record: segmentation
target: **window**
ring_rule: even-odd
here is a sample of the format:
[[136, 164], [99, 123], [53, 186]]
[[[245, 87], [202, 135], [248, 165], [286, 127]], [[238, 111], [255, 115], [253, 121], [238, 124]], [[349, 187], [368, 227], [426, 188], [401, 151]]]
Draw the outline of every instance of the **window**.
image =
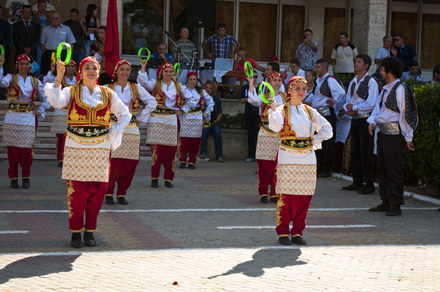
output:
[[295, 57], [296, 50], [298, 46], [303, 40], [304, 23], [305, 13], [305, 6], [283, 5], [282, 10], [282, 24], [281, 47], [281, 62], [288, 62]]
[[436, 14], [423, 14], [422, 35], [422, 43], [420, 55], [421, 55], [421, 62], [420, 66], [423, 68], [433, 68], [436, 64], [440, 64], [440, 56], [436, 50], [436, 49], [440, 47], [440, 15]]
[[323, 58], [330, 60], [333, 49], [338, 42], [339, 41], [338, 37], [340, 33], [345, 31], [345, 8], [333, 8], [325, 7], [325, 17], [324, 24], [325, 22], [324, 34]]
[[395, 34], [401, 35], [404, 39], [405, 44], [411, 45], [415, 49], [417, 49], [417, 13], [400, 12], [392, 11], [391, 30], [391, 35], [397, 35]]
[[253, 3], [241, 2], [239, 10], [239, 43], [247, 53], [250, 58], [263, 61], [269, 61], [276, 53], [277, 11], [277, 4], [271, 4]]
[[143, 47], [147, 47], [152, 51], [156, 51], [157, 45], [163, 41], [164, 0], [151, 0], [147, 1], [141, 0], [123, 0], [123, 27], [122, 54], [126, 54], [133, 55], [137, 54], [138, 50]]

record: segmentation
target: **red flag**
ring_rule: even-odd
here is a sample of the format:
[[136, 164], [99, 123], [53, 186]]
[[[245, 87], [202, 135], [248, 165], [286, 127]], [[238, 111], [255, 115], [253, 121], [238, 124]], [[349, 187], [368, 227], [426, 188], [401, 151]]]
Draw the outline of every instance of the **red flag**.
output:
[[119, 50], [119, 38], [118, 25], [117, 4], [117, 0], [108, 0], [108, 6], [107, 19], [105, 41], [104, 46], [105, 68], [107, 73], [111, 76], [113, 72], [115, 64], [120, 57]]

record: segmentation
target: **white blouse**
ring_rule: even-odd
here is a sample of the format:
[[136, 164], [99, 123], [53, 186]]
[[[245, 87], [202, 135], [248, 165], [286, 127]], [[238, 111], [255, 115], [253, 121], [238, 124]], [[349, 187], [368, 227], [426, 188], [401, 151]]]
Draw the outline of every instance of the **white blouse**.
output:
[[[189, 111], [190, 106], [190, 101], [186, 102], [182, 108], [178, 108], [176, 105], [176, 100], [177, 90], [175, 86], [174, 82], [171, 82], [169, 86], [162, 82], [162, 89], [166, 97], [166, 107], [175, 110], [181, 110], [185, 113]], [[138, 84], [140, 85], [150, 92], [154, 89], [156, 82], [155, 78], [150, 80], [146, 72], [139, 72], [137, 79]], [[181, 96], [185, 99], [187, 99], [186, 95]]]
[[[5, 116], [4, 122], [8, 124], [24, 125], [31, 126], [35, 126], [35, 114], [32, 112], [7, 112]], [[24, 78], [18, 74], [18, 84], [23, 94], [14, 101], [19, 102], [32, 102], [32, 93], [34, 89], [32, 79], [30, 76]], [[45, 112], [50, 106], [47, 101], [46, 96], [43, 89], [44, 85], [38, 80], [37, 90], [40, 96], [42, 102], [37, 110], [37, 114], [39, 121], [43, 121], [45, 117]], [[0, 67], [0, 87], [8, 88], [12, 81], [12, 76], [10, 73], [3, 77], [3, 67]]]
[[[255, 88], [253, 88], [248, 91], [248, 102], [252, 105], [256, 107], [260, 107], [259, 112], [261, 115], [261, 107], [263, 104], [263, 102], [258, 93], [257, 93]], [[284, 104], [283, 98], [282, 98], [280, 94], [279, 94], [274, 97], [277, 106]]]
[[[155, 98], [147, 91], [143, 87], [136, 84], [138, 91], [138, 95], [140, 99], [144, 105], [144, 107], [140, 113], [136, 117], [137, 121], [138, 121], [142, 124], [147, 124], [149, 117], [151, 113], [157, 107], [157, 102]], [[122, 102], [129, 108], [132, 98], [132, 94], [130, 89], [130, 85], [128, 83], [123, 89], [120, 85], [114, 84], [114, 90]]]
[[[291, 117], [291, 128], [295, 133], [298, 138], [305, 138], [310, 137], [312, 138], [313, 150], [320, 149], [322, 141], [329, 139], [333, 136], [332, 128], [331, 124], [314, 109], [312, 109], [313, 116], [311, 121], [303, 105], [297, 106], [290, 105]], [[278, 155], [278, 163], [283, 164], [316, 164], [316, 157], [313, 151], [290, 151], [287, 149], [280, 149], [285, 147], [281, 145]], [[284, 106], [278, 106], [275, 112], [269, 108], [269, 128], [275, 132], [280, 132], [284, 125]]]
[[[182, 91], [190, 107], [199, 107], [200, 105], [199, 100], [200, 102], [200, 94], [195, 88], [191, 89], [190, 89], [185, 86], [183, 86]], [[203, 90], [202, 94], [205, 103], [205, 107], [204, 111], [207, 115], [206, 119], [204, 120], [209, 121], [210, 119], [210, 115], [214, 108], [214, 104], [215, 104], [212, 97], [204, 90]], [[204, 118], [200, 112], [196, 117], [192, 116], [191, 118], [202, 119]], [[186, 118], [187, 114], [184, 115], [180, 117], [182, 118]]]
[[[109, 131], [109, 140], [97, 144], [87, 145], [78, 143], [66, 136], [66, 146], [76, 148], [88, 148], [92, 147], [97, 148], [102, 148], [115, 150], [121, 145], [123, 132], [125, 128], [129, 123], [132, 116], [128, 108], [120, 99], [116, 93], [112, 91], [110, 112], [114, 114], [118, 118], [118, 122], [114, 125], [112, 125]], [[44, 88], [44, 90], [48, 98], [49, 103], [54, 107], [60, 109], [68, 106], [70, 99], [70, 87], [67, 87], [61, 90], [61, 86], [55, 87], [53, 83], [47, 83]], [[102, 97], [99, 85], [95, 87], [92, 94], [86, 86], [82, 86], [82, 101], [91, 107], [95, 107], [102, 103]]]

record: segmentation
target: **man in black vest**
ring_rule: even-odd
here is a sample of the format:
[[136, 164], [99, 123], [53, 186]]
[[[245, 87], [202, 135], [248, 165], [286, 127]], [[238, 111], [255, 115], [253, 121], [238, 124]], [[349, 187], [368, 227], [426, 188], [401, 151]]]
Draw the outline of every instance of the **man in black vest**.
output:
[[351, 126], [351, 136], [350, 134], [351, 144], [350, 152], [351, 158], [351, 170], [353, 178], [353, 184], [342, 188], [345, 190], [352, 190], [357, 191], [361, 194], [367, 194], [374, 193], [375, 189], [373, 185], [375, 178], [373, 146], [374, 148], [374, 138], [368, 134], [368, 125], [367, 120], [373, 110], [378, 102], [379, 91], [379, 87], [377, 82], [368, 72], [372, 62], [371, 58], [365, 54], [356, 55], [354, 67], [356, 75], [349, 85], [346, 98], [347, 102], [343, 107], [344, 111], [352, 117]]
[[336, 114], [342, 106], [345, 94], [345, 90], [336, 79], [328, 74], [328, 62], [322, 58], [316, 61], [315, 69], [317, 76], [315, 91], [315, 94], [312, 101], [312, 107], [318, 110], [319, 113], [329, 121], [333, 129], [333, 137], [323, 142], [322, 143], [322, 149], [316, 151], [318, 177], [330, 177], [335, 158], [335, 147], [336, 125], [337, 119]]
[[403, 63], [395, 57], [383, 59], [381, 71], [381, 75], [386, 83], [379, 97], [380, 102], [376, 106], [368, 121], [370, 136], [378, 126], [377, 145], [377, 153], [379, 193], [382, 200], [381, 204], [368, 210], [372, 212], [377, 212], [382, 211], [386, 212], [386, 216], [397, 216], [402, 214], [400, 205], [404, 204], [403, 192], [404, 174], [404, 156], [405, 147], [411, 151], [415, 150], [412, 142], [413, 132], [417, 125], [418, 121], [417, 111], [413, 92], [405, 85], [400, 83], [399, 79], [402, 75], [403, 71]]

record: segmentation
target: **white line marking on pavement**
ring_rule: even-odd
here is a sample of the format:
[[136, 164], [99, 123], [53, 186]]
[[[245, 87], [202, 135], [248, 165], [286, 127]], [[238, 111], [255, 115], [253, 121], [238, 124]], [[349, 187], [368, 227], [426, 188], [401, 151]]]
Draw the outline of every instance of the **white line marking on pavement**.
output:
[[[307, 224], [306, 229], [338, 229], [357, 228], [372, 228], [376, 227], [375, 225], [367, 224], [354, 224], [352, 225], [308, 225]], [[218, 226], [217, 229], [224, 230], [245, 229], [273, 229], [276, 227], [274, 226]]]
[[[275, 208], [208, 208], [204, 209], [202, 208], [200, 209], [132, 209], [117, 210], [109, 209], [103, 209], [99, 212], [106, 213], [171, 213], [194, 212], [245, 212], [268, 211], [275, 211]], [[22, 213], [20, 214], [29, 213], [67, 213], [67, 210], [0, 210], [0, 214], [3, 213]], [[325, 212], [338, 211], [367, 211], [369, 208], [310, 208], [309, 211]], [[439, 207], [402, 207], [402, 210], [417, 210], [424, 211], [437, 210]]]
[[0, 234], [24, 234], [30, 232], [28, 231], [0, 231]]

